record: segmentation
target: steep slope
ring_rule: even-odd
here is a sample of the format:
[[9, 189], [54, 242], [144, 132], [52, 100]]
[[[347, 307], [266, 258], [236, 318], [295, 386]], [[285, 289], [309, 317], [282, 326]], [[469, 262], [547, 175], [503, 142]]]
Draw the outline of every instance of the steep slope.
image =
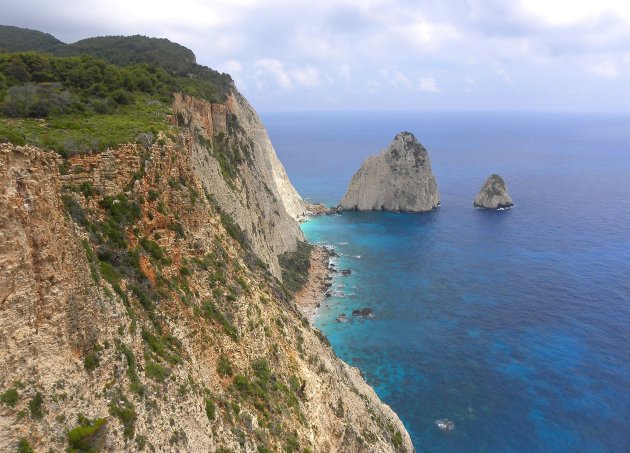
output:
[[378, 210], [419, 212], [432, 210], [439, 205], [439, 193], [427, 151], [410, 132], [402, 132], [397, 135], [386, 149], [376, 156], [370, 156], [362, 165], [352, 179], [346, 193], [339, 204], [344, 210]]
[[244, 231], [256, 254], [268, 265], [275, 276], [281, 278], [281, 271], [276, 257], [282, 253], [296, 251], [297, 241], [304, 240], [297, 220], [306, 213], [304, 203], [291, 184], [282, 165], [277, 157], [262, 123], [245, 98], [234, 89], [229, 96], [227, 103], [211, 103], [180, 94], [176, 94], [174, 106], [175, 119], [179, 126], [188, 131], [192, 139], [187, 145], [192, 155], [192, 164], [204, 186], [216, 199], [226, 212], [230, 214]]
[[[201, 152], [211, 153], [192, 132], [195, 119], [178, 134], [161, 135], [153, 146], [129, 145], [100, 154], [74, 156], [65, 162], [54, 153], [27, 146], [0, 145], [0, 343], [0, 394], [0, 451], [14, 450], [21, 438], [37, 450], [62, 450], [80, 445], [111, 451], [264, 451], [365, 452], [411, 451], [413, 447], [401, 423], [364, 382], [358, 371], [338, 360], [319, 332], [313, 330], [257, 256], [244, 233], [225, 211], [231, 207], [218, 201], [223, 190], [210, 184], [227, 183], [222, 174], [204, 182]], [[246, 204], [234, 210], [235, 215], [249, 206], [259, 216], [250, 184], [265, 180], [253, 174], [264, 164], [271, 172], [275, 160], [262, 160], [263, 145], [254, 143], [242, 177], [235, 178], [234, 202]], [[235, 94], [230, 108], [243, 128], [227, 141], [247, 140], [246, 127], [257, 128], [256, 118], [238, 120], [249, 109]], [[180, 96], [180, 118], [186, 111], [196, 118], [212, 113], [215, 105]], [[224, 127], [218, 114], [208, 140], [216, 140]], [[288, 188], [281, 172], [274, 188]], [[274, 209], [292, 209], [278, 197]]]

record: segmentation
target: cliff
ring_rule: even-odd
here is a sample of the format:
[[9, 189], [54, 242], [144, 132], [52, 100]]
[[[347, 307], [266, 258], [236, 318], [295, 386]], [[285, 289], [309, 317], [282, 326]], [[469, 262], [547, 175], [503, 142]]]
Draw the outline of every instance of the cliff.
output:
[[338, 205], [347, 210], [377, 210], [419, 212], [432, 210], [439, 206], [439, 193], [427, 151], [417, 140], [414, 135], [408, 132], [400, 132], [394, 139], [387, 148], [378, 155], [369, 157], [352, 178], [346, 193]]
[[512, 207], [514, 204], [507, 190], [507, 187], [503, 179], [498, 174], [491, 174], [482, 186], [473, 203], [474, 207], [488, 209], [499, 209]]
[[290, 182], [283, 166], [277, 157], [266, 131], [258, 116], [243, 96], [234, 89], [228, 96], [227, 103], [212, 103], [182, 94], [175, 95], [174, 110], [174, 120], [179, 127], [188, 132], [189, 139], [184, 143], [191, 156], [191, 164], [206, 190], [213, 195], [224, 211], [230, 215], [243, 230], [256, 254], [268, 265], [275, 276], [281, 279], [281, 271], [276, 257], [282, 253], [295, 251], [297, 242], [304, 239], [297, 221], [306, 214], [305, 204]]
[[0, 145], [0, 406], [0, 451], [14, 451], [21, 440], [38, 451], [74, 449], [112, 451], [242, 451], [381, 452], [412, 451], [413, 446], [401, 422], [367, 385], [358, 372], [338, 359], [321, 333], [311, 328], [279, 281], [278, 254], [293, 250], [302, 238], [296, 219], [305, 212], [303, 203], [291, 185], [256, 114], [235, 90], [224, 103], [213, 103], [177, 94], [171, 120], [178, 127], [158, 135], [153, 143], [123, 145], [103, 153], [78, 155], [62, 160], [56, 153], [30, 146]]

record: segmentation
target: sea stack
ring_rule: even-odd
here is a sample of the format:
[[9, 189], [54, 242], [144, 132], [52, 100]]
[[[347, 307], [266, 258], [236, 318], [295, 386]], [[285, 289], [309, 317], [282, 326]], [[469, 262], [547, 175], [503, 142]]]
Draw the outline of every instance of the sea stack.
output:
[[345, 210], [377, 210], [415, 212], [429, 211], [438, 207], [440, 202], [438, 188], [432, 171], [429, 157], [427, 151], [410, 132], [399, 132], [388, 147], [378, 155], [369, 157], [352, 178], [346, 193], [338, 205]]
[[477, 195], [474, 201], [474, 207], [486, 209], [502, 209], [512, 207], [514, 204], [508, 193], [506, 185], [503, 179], [498, 174], [491, 174], [483, 185]]

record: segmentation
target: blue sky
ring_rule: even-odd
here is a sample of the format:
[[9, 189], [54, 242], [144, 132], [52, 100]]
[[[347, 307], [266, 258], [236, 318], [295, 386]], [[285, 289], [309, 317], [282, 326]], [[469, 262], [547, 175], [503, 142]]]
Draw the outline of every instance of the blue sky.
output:
[[0, 23], [48, 31], [67, 43], [87, 37], [111, 34], [140, 34], [171, 39], [193, 49], [200, 63], [232, 74], [239, 88], [259, 110], [474, 110], [539, 111], [630, 111], [630, 1], [584, 0], [415, 0], [242, 0], [98, 1], [90, 0], [50, 2], [39, 0], [0, 0]]

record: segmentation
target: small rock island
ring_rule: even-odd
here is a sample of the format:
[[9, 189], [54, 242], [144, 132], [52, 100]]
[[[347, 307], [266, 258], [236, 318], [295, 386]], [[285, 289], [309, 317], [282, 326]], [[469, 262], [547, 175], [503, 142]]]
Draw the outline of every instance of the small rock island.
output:
[[377, 210], [415, 212], [429, 211], [438, 207], [440, 202], [437, 184], [431, 169], [431, 164], [427, 151], [411, 132], [399, 132], [388, 147], [378, 155], [369, 157], [362, 165], [352, 179], [345, 195], [338, 205], [345, 210]]
[[491, 174], [483, 185], [477, 195], [473, 203], [475, 208], [492, 209], [503, 209], [515, 206], [507, 190], [507, 187], [503, 179], [498, 174]]

